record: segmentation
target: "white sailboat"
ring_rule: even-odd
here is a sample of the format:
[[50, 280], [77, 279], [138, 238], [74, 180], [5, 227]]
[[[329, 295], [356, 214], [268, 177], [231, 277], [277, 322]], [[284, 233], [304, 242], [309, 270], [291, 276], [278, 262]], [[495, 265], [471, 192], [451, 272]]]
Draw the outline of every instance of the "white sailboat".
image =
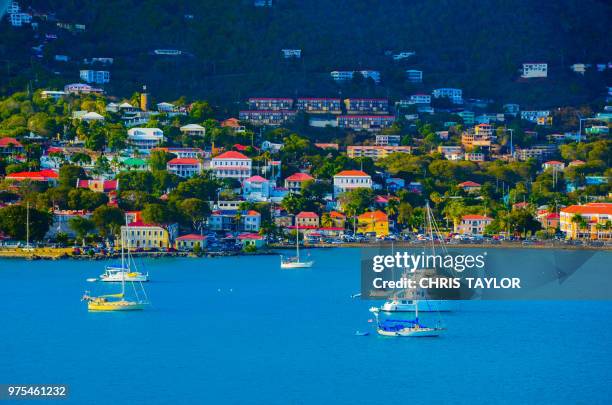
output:
[[299, 226], [296, 219], [296, 256], [290, 256], [284, 257], [286, 256], [281, 255], [281, 269], [309, 268], [313, 267], [314, 261], [306, 261], [302, 261], [300, 257], [299, 244]]
[[[136, 298], [135, 300], [128, 300], [125, 298], [126, 294], [126, 280], [125, 275], [130, 272], [131, 264], [135, 265], [129, 251], [129, 240], [127, 248], [128, 251], [126, 260], [125, 253], [125, 239], [122, 232], [121, 245], [121, 269], [118, 273], [121, 283], [121, 292], [117, 294], [110, 294], [98, 296], [92, 296], [86, 291], [82, 298], [82, 301], [87, 301], [89, 311], [101, 311], [105, 312], [114, 311], [124, 311], [143, 310], [149, 304], [147, 295], [142, 283], [139, 283], [142, 295], [142, 299], [139, 295], [136, 289], [134, 281], [130, 281]], [[126, 218], [126, 227], [127, 225], [127, 216]]]
[[[454, 302], [450, 300], [434, 300], [428, 299], [425, 291], [419, 289], [415, 290], [406, 290], [403, 292], [393, 294], [379, 309], [384, 312], [415, 312], [419, 310], [422, 312], [448, 312], [454, 309]], [[432, 254], [435, 254], [434, 227], [437, 231], [437, 226], [433, 217], [429, 204], [426, 205], [426, 217], [428, 228], [432, 242]], [[425, 302], [417, 309], [419, 300]], [[440, 232], [435, 233], [439, 235]]]
[[445, 328], [439, 327], [429, 327], [421, 324], [419, 320], [418, 301], [415, 301], [415, 319], [411, 320], [395, 319], [386, 319], [381, 322], [379, 318], [379, 308], [375, 307], [370, 308], [370, 311], [375, 315], [377, 326], [377, 332], [379, 335], [393, 337], [437, 337], [444, 333]]

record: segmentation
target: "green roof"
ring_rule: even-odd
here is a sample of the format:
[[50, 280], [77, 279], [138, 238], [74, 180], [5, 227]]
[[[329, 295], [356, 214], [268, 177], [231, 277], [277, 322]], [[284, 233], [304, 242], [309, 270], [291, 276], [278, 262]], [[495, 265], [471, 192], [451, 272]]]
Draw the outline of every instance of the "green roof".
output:
[[147, 165], [147, 161], [144, 160], [139, 158], [129, 158], [125, 160], [122, 163], [129, 166], [145, 166]]

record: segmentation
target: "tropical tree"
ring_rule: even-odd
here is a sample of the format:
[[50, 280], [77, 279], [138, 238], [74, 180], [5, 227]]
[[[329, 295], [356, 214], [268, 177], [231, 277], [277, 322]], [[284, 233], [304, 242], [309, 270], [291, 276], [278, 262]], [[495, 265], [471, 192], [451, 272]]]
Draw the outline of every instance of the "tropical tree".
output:
[[180, 202], [179, 207], [180, 211], [191, 221], [192, 227], [195, 230], [202, 232], [206, 219], [211, 213], [210, 207], [208, 203], [200, 199], [196, 198], [189, 198]]
[[92, 219], [102, 237], [106, 237], [119, 234], [120, 227], [124, 224], [124, 212], [118, 208], [102, 205], [95, 209], [92, 214]]
[[69, 219], [69, 227], [77, 234], [77, 238], [82, 240], [82, 243], [85, 244], [85, 238], [87, 234], [95, 228], [95, 223], [91, 220], [84, 217], [76, 216]]

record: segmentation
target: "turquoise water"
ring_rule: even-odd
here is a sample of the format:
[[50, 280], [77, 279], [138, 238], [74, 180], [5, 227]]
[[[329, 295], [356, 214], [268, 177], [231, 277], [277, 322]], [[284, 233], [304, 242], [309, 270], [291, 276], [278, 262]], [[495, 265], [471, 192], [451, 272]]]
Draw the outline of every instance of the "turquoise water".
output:
[[485, 403], [608, 403], [612, 392], [610, 369], [612, 362], [612, 304], [608, 302], [462, 302], [460, 310], [443, 317], [449, 334], [437, 339], [405, 339], [354, 336], [355, 330], [371, 330], [369, 302], [349, 298], [359, 290], [359, 251], [354, 249], [312, 250], [317, 265], [309, 270], [280, 270], [278, 256], [195, 259], [185, 258], [149, 260], [144, 263], [154, 281], [146, 285], [153, 309], [132, 313], [88, 313], [80, 298], [84, 290], [107, 287], [84, 279], [100, 275], [105, 262], [0, 260], [0, 316], [0, 383], [70, 384], [70, 403], [88, 404], [243, 403], [285, 404], [290, 403], [398, 403], [402, 402]]

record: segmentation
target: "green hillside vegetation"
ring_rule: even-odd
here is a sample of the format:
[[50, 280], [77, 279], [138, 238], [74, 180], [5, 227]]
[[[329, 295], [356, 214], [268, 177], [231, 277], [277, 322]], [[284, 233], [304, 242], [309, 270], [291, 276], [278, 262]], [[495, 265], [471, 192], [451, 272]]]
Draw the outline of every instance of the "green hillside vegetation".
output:
[[[555, 2], [513, 1], [389, 0], [374, 2], [364, 0], [310, 1], [278, 0], [272, 9], [257, 9], [248, 0], [204, 1], [185, 0], [127, 1], [34, 0], [21, 2], [24, 8], [30, 5], [40, 12], [54, 12], [58, 21], [85, 24], [86, 33], [74, 33], [58, 29], [54, 22], [40, 23], [37, 40], [28, 28], [14, 29], [3, 22], [0, 35], [8, 40], [0, 48], [0, 57], [6, 64], [0, 83], [4, 92], [23, 90], [29, 80], [37, 80], [36, 87], [46, 84], [57, 88], [69, 81], [78, 81], [78, 71], [84, 57], [114, 57], [108, 89], [112, 94], [128, 95], [145, 83], [158, 97], [176, 98], [178, 94], [209, 99], [223, 104], [258, 95], [277, 96], [313, 95], [378, 96], [397, 98], [434, 87], [461, 87], [467, 97], [492, 98], [501, 102], [516, 102], [534, 107], [592, 102], [602, 96], [611, 74], [591, 71], [584, 78], [568, 70], [572, 63], [605, 63], [612, 53], [612, 43], [600, 40], [607, 37], [612, 8], [608, 2], [592, 0], [564, 0]], [[367, 69], [381, 70], [384, 82], [378, 87], [367, 81], [351, 83], [341, 87], [331, 81], [329, 71], [336, 69]], [[540, 61], [549, 63], [549, 80], [517, 82], [521, 62]], [[30, 46], [39, 45], [46, 32], [58, 33], [58, 39], [47, 42], [42, 59], [30, 58]], [[408, 68], [424, 70], [424, 84], [416, 85], [406, 83], [403, 71]], [[401, 62], [394, 62], [383, 53], [387, 50], [414, 50], [418, 55]], [[186, 54], [178, 57], [152, 56], [151, 51], [157, 48], [181, 49]], [[302, 48], [302, 60], [282, 60], [281, 48]], [[55, 53], [71, 56], [70, 63], [53, 62]]]

